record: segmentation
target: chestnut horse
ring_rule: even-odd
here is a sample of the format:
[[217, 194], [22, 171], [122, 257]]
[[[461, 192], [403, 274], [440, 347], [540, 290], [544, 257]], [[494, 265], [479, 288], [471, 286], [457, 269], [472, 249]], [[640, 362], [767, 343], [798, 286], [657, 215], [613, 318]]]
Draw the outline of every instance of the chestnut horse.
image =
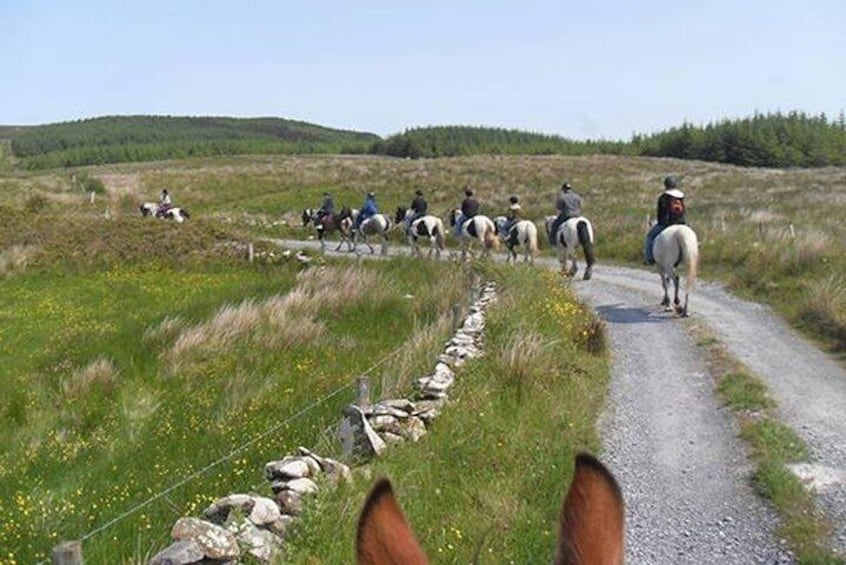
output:
[[[574, 565], [622, 565], [624, 556], [625, 517], [622, 494], [614, 476], [597, 460], [588, 454], [579, 454], [576, 459], [574, 477], [561, 509], [559, 517], [558, 544], [554, 563]], [[396, 500], [388, 479], [380, 479], [369, 495], [359, 518], [356, 551], [358, 565], [386, 565], [390, 564], [425, 565], [428, 561]]]

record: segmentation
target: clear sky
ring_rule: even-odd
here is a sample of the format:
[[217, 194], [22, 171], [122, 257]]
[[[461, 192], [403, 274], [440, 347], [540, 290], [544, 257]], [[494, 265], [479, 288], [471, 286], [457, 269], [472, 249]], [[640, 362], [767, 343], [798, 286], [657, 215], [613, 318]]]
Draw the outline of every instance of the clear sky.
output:
[[218, 0], [0, 0], [0, 125], [31, 125], [117, 114], [275, 116], [387, 136], [411, 127], [434, 125], [472, 125], [513, 128], [576, 138], [628, 139], [633, 133], [649, 133], [690, 122], [698, 125], [765, 112], [798, 110], [835, 117], [846, 108], [846, 0], [523, 0], [519, 1], [403, 0], [312, 1]]

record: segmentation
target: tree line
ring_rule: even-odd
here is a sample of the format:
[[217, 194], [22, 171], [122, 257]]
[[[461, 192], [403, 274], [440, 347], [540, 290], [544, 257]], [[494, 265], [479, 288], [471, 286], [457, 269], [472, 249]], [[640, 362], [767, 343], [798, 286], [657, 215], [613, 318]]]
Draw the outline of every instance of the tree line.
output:
[[719, 162], [743, 166], [784, 168], [846, 165], [846, 119], [842, 112], [835, 121], [823, 115], [810, 115], [800, 112], [783, 113], [778, 112], [700, 125], [687, 124], [649, 135], [636, 134], [628, 141], [574, 140], [559, 136], [510, 129], [466, 126], [441, 126], [414, 128], [383, 139], [374, 134], [326, 128], [312, 124], [277, 118], [208, 118], [153, 116], [110, 117], [15, 129], [11, 139], [11, 152], [21, 167], [36, 169], [128, 162], [239, 154], [306, 154], [310, 153], [359, 154], [363, 153], [410, 158], [433, 158], [487, 154], [510, 155], [522, 154], [535, 155], [558, 154], [571, 155], [604, 154], [663, 157]]

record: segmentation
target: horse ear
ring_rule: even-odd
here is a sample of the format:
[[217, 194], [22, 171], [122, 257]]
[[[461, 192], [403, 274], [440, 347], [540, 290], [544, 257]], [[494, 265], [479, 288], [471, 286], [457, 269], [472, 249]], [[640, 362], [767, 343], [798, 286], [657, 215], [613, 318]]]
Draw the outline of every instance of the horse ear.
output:
[[357, 543], [357, 564], [362, 565], [388, 565], [393, 564], [424, 565], [428, 562], [395, 498], [390, 482], [383, 478], [378, 481], [367, 498], [358, 522]]
[[612, 474], [595, 458], [586, 454], [578, 454], [576, 461], [574, 477], [568, 493], [561, 509], [558, 551], [554, 563], [576, 565], [582, 564], [613, 565], [623, 564], [625, 528], [624, 505], [620, 489]]

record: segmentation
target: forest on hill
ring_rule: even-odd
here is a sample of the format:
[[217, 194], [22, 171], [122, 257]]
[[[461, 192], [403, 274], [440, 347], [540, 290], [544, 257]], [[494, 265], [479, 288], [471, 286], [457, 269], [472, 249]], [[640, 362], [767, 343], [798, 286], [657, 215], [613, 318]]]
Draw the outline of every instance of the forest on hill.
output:
[[365, 153], [379, 137], [374, 134], [327, 128], [308, 123], [277, 118], [177, 117], [164, 116], [113, 116], [17, 129], [11, 137], [11, 151], [23, 168], [38, 169], [87, 165], [222, 155], [283, 153], [292, 154], [323, 153]]
[[440, 126], [413, 128], [383, 139], [374, 134], [327, 128], [309, 123], [275, 118], [248, 118], [141, 116], [107, 117], [30, 127], [0, 126], [0, 137], [10, 139], [11, 154], [20, 168], [40, 169], [113, 163], [241, 154], [359, 154], [366, 153], [407, 158], [435, 158], [484, 154], [525, 155], [559, 154], [564, 155], [607, 154], [634, 156], [666, 157], [717, 162], [743, 166], [780, 168], [838, 166], [846, 165], [846, 118], [842, 112], [836, 120], [797, 112], [784, 114], [777, 112], [733, 120], [724, 120], [702, 126], [685, 123], [678, 127], [648, 135], [635, 134], [629, 141], [575, 140], [560, 136], [499, 128], [463, 126]]

